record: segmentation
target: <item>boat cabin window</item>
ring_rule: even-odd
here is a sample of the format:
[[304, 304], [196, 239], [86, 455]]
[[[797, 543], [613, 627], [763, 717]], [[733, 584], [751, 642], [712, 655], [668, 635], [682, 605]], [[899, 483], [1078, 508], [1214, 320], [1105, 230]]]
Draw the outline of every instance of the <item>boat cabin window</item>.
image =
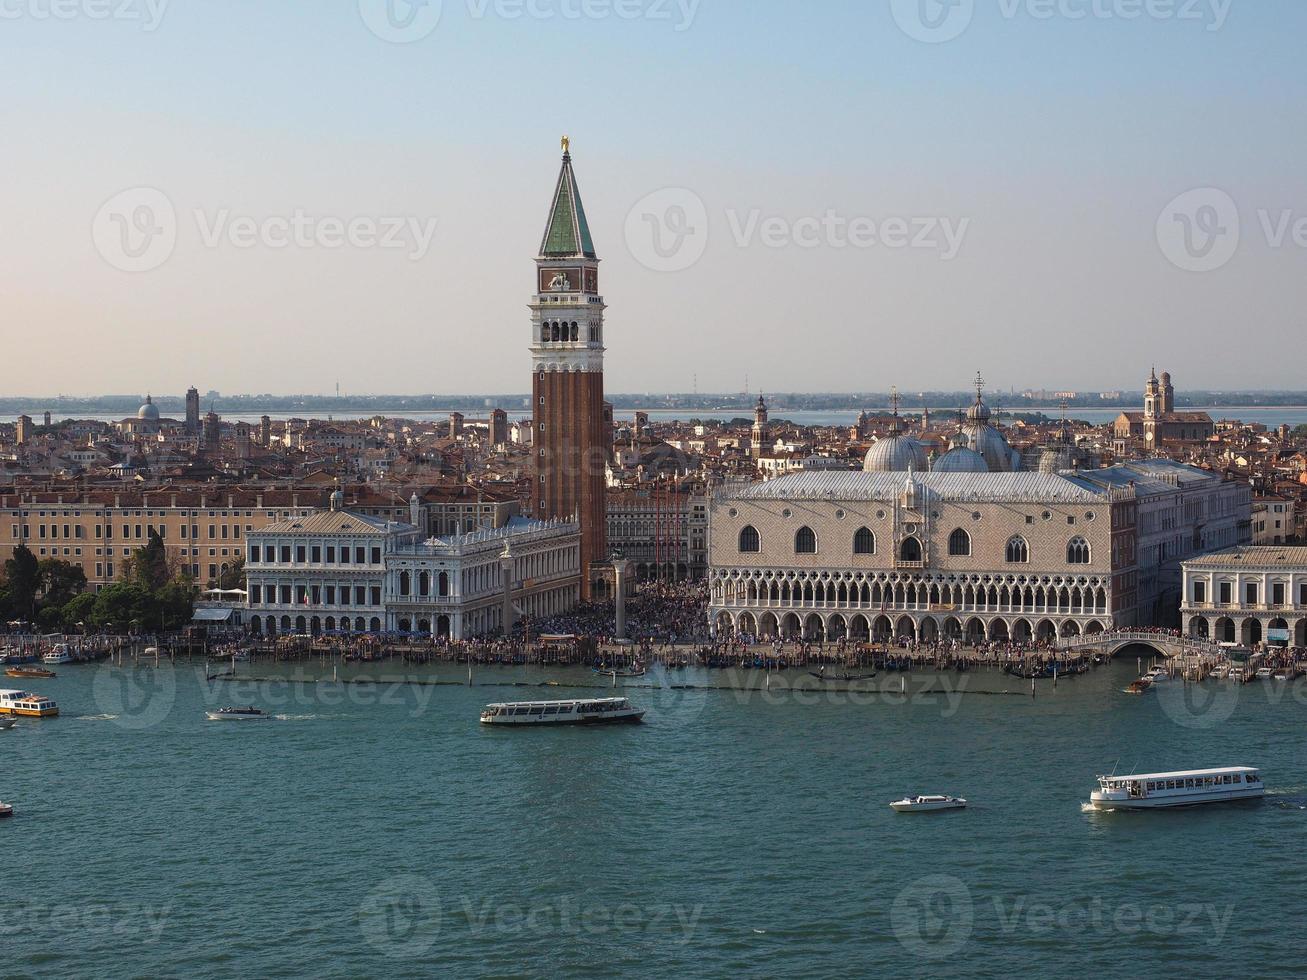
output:
[[1260, 774], [1247, 774], [1245, 778], [1247, 783], [1251, 783], [1260, 782]]

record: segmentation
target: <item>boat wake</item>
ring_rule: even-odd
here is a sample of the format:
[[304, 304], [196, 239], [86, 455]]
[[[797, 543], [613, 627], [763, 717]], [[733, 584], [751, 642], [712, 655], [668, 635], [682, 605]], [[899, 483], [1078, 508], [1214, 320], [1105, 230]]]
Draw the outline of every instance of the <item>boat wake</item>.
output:
[[1112, 810], [1103, 810], [1094, 806], [1092, 803], [1082, 801], [1080, 805], [1080, 809], [1082, 813], [1111, 812], [1115, 812]]
[[102, 714], [96, 715], [75, 716], [74, 720], [87, 721], [112, 721], [117, 720], [120, 716], [116, 714]]

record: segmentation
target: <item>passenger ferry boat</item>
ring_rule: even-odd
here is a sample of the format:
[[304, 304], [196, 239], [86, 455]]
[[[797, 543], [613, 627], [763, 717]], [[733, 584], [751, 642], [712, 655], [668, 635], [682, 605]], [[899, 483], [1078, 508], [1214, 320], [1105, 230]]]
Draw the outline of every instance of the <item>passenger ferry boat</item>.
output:
[[645, 710], [636, 708], [625, 698], [506, 703], [488, 705], [481, 715], [480, 723], [491, 725], [582, 725], [639, 723], [645, 714]]
[[1099, 788], [1091, 793], [1090, 805], [1097, 810], [1167, 808], [1259, 798], [1266, 794], [1259, 769], [1250, 767], [1229, 767], [1198, 770], [1124, 776], [1098, 776]]
[[0, 690], [0, 715], [10, 715], [24, 717], [55, 717], [59, 713], [57, 703], [51, 699], [34, 693], [18, 690]]

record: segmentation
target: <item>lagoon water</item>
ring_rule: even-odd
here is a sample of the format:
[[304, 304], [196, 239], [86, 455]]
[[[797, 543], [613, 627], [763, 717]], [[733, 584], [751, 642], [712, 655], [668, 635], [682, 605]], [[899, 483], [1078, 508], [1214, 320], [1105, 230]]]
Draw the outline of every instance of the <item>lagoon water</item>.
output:
[[[497, 730], [476, 724], [486, 702], [603, 693], [533, 686], [546, 679], [591, 686], [585, 671], [479, 670], [471, 689], [457, 666], [421, 673], [449, 686], [207, 682], [195, 667], [70, 666], [31, 687], [59, 699], [63, 716], [0, 732], [0, 799], [17, 804], [18, 816], [0, 824], [6, 874], [0, 911], [1, 974], [41, 976], [701, 976], [1061, 976], [1106, 975], [1281, 976], [1300, 972], [1307, 885], [1302, 844], [1307, 825], [1307, 687], [1268, 683], [1124, 696], [1133, 660], [1037, 689], [994, 674], [878, 678], [871, 693], [794, 693], [798, 672], [776, 675], [772, 691], [671, 690], [661, 673], [627, 693], [652, 710], [646, 725], [613, 729]], [[1259, 764], [1272, 795], [1266, 802], [1146, 814], [1081, 812], [1097, 772]], [[886, 804], [910, 791], [967, 795], [968, 811], [897, 816]], [[269, 722], [207, 723], [203, 709], [252, 702], [276, 712]], [[720, 682], [724, 676], [688, 671], [674, 681]]]

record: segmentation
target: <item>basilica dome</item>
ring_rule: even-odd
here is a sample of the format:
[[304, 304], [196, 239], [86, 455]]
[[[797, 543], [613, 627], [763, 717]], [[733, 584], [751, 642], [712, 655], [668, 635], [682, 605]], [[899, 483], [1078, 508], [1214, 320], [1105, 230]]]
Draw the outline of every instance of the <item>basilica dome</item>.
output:
[[962, 444], [954, 447], [935, 460], [932, 471], [939, 473], [984, 473], [990, 471], [983, 457], [968, 446]]
[[919, 442], [910, 436], [892, 433], [874, 444], [866, 455], [864, 463], [864, 472], [905, 472], [909, 470], [921, 472], [927, 470], [928, 466], [925, 450]]
[[153, 404], [151, 395], [147, 395], [146, 402], [139, 409], [137, 415], [138, 420], [147, 421], [158, 421], [160, 417], [159, 409]]

